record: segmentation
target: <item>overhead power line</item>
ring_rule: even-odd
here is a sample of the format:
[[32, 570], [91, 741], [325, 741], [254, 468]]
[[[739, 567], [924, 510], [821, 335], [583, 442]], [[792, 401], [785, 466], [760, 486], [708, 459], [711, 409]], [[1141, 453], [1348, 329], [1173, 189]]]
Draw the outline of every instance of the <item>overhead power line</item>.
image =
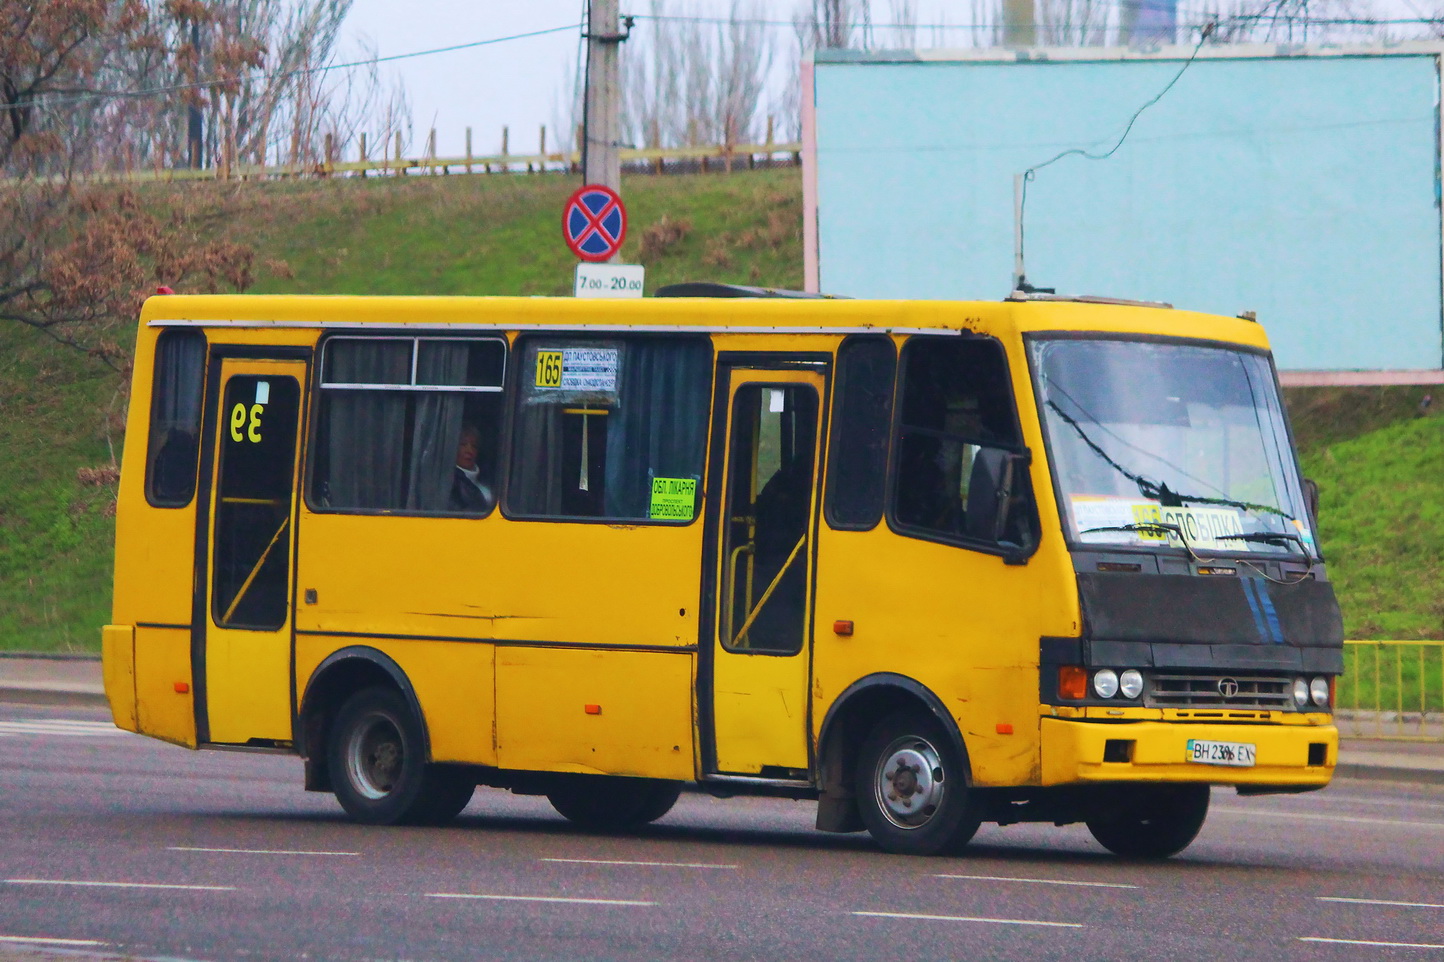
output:
[[567, 25], [400, 54], [373, 57], [355, 61], [272, 72], [248, 72], [243, 74], [134, 90], [104, 91], [64, 97], [49, 97], [43, 95], [35, 100], [0, 104], [0, 111], [21, 108], [46, 108], [112, 99], [139, 99], [187, 90], [202, 89], [249, 81], [282, 79], [299, 76], [354, 68], [448, 53], [563, 32], [580, 30], [580, 24]]

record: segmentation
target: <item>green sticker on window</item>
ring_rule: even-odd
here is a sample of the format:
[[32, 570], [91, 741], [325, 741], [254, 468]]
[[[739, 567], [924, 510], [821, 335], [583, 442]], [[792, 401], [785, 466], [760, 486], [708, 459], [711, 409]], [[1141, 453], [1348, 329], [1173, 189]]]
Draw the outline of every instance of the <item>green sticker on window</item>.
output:
[[689, 521], [693, 518], [694, 512], [697, 481], [691, 478], [654, 478], [651, 483], [651, 496], [648, 517], [654, 520], [682, 520]]

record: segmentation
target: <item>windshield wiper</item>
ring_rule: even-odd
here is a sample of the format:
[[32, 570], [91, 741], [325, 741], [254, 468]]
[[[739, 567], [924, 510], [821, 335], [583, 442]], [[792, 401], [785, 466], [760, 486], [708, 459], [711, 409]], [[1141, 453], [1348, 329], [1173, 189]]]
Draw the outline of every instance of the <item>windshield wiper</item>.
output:
[[1122, 531], [1127, 532], [1150, 531], [1164, 531], [1173, 533], [1186, 542], [1186, 537], [1181, 527], [1177, 524], [1153, 522], [1139, 522], [1113, 526], [1101, 526], [1082, 530], [1079, 534], [1107, 531]]
[[1215, 535], [1212, 540], [1218, 541], [1229, 540], [1274, 544], [1284, 544], [1291, 542], [1298, 544], [1303, 554], [1308, 555], [1308, 545], [1300, 536], [1289, 533], [1254, 532], [1250, 533]]

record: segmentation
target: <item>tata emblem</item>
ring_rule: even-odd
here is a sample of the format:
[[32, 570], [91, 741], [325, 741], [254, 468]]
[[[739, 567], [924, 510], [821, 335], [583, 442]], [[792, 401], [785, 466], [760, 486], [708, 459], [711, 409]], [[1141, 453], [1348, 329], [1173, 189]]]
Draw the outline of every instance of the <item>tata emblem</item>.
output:
[[1239, 692], [1239, 684], [1235, 679], [1228, 677], [1224, 677], [1218, 681], [1217, 688], [1224, 700], [1229, 700], [1236, 696]]

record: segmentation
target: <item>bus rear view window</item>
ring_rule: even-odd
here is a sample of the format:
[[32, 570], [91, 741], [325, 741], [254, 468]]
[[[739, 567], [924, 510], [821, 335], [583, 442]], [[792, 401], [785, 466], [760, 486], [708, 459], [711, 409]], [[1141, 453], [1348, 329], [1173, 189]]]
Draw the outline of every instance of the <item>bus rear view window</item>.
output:
[[162, 507], [180, 507], [190, 504], [195, 490], [206, 351], [205, 335], [197, 331], [164, 331], [157, 342], [147, 463], [147, 495], [152, 504]]
[[587, 518], [684, 523], [692, 521], [699, 509], [713, 358], [709, 340], [700, 338], [548, 339], [527, 339], [521, 353], [508, 508], [515, 515], [556, 518]]

